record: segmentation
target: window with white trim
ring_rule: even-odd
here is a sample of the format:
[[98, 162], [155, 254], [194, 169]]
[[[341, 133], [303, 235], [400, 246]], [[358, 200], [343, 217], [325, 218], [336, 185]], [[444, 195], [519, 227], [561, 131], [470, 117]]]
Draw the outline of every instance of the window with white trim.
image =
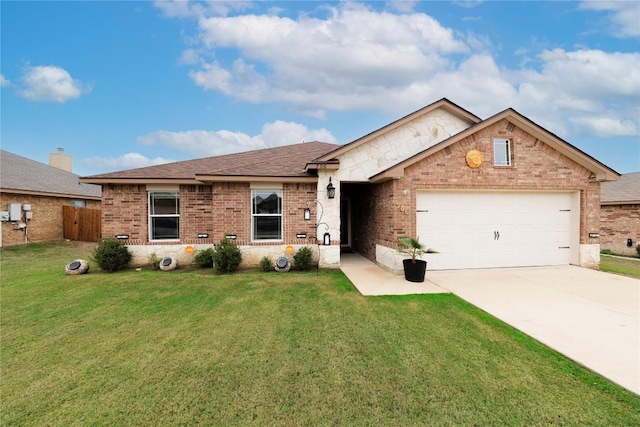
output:
[[252, 212], [252, 240], [256, 241], [263, 240], [282, 240], [282, 190], [258, 189], [251, 190]]
[[149, 192], [149, 237], [151, 241], [158, 240], [179, 240], [179, 193], [175, 192]]
[[497, 138], [493, 140], [493, 157], [495, 166], [511, 166], [511, 159], [510, 140], [502, 138]]

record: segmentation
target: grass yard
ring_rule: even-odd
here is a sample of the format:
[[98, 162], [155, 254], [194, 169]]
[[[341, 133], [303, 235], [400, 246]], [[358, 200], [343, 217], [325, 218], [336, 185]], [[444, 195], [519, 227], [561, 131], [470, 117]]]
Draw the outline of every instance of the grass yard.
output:
[[77, 425], [269, 425], [391, 425], [395, 426], [432, 425], [583, 425], [612, 426], [640, 425], [640, 398], [622, 390], [450, 294], [394, 297], [360, 297], [340, 271], [272, 273], [245, 272], [220, 277], [211, 270], [141, 271], [128, 270], [106, 275], [94, 267], [86, 276], [65, 276], [64, 265], [75, 258], [89, 256], [86, 244], [62, 243], [2, 249], [1, 256], [1, 425], [8, 426]]
[[620, 257], [602, 254], [601, 255], [600, 271], [602, 271], [625, 275], [637, 278], [640, 278], [640, 258]]

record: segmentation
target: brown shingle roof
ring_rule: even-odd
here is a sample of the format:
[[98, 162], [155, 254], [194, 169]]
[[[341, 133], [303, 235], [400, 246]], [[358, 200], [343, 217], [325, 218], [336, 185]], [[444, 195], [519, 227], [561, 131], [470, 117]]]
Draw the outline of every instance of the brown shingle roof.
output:
[[110, 179], [116, 181], [124, 179], [173, 179], [194, 180], [196, 175], [234, 177], [281, 177], [294, 178], [311, 176], [303, 169], [307, 163], [336, 148], [339, 145], [320, 142], [307, 142], [296, 144], [199, 159], [183, 161], [92, 176], [82, 178], [82, 182], [103, 182]]
[[608, 182], [601, 183], [601, 203], [606, 204], [633, 204], [640, 203], [640, 172], [622, 174], [618, 181]]
[[80, 183], [78, 175], [2, 150], [0, 150], [0, 188], [4, 191], [15, 193], [39, 193], [62, 197], [89, 198], [101, 198], [101, 187], [96, 185]]

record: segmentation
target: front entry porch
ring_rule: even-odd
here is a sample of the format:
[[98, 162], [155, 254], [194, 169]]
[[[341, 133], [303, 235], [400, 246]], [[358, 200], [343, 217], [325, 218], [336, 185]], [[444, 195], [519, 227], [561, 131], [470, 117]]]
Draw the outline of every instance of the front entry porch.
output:
[[424, 282], [418, 283], [406, 281], [402, 274], [398, 275], [392, 273], [384, 269], [378, 265], [359, 254], [352, 252], [341, 252], [340, 268], [358, 291], [364, 296], [399, 295], [425, 294], [438, 293], [448, 293], [448, 291], [426, 278]]

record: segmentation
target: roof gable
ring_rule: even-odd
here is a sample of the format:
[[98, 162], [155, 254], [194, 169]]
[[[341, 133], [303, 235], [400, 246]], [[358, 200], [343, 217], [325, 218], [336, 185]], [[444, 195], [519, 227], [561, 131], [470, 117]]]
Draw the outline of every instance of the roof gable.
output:
[[391, 132], [422, 116], [426, 115], [438, 109], [443, 109], [465, 121], [472, 125], [481, 121], [481, 119], [473, 114], [445, 98], [439, 100], [401, 118], [379, 129], [353, 141], [347, 144], [340, 146], [334, 150], [320, 157], [313, 163], [307, 165], [308, 170], [317, 168], [318, 164], [335, 162], [335, 159], [383, 135]]
[[371, 182], [378, 182], [403, 176], [405, 168], [422, 160], [502, 120], [506, 120], [533, 136], [592, 172], [596, 180], [601, 181], [617, 180], [620, 175], [612, 169], [525, 117], [513, 109], [509, 108], [489, 118], [478, 123], [440, 143], [433, 146], [369, 178]]
[[0, 189], [4, 192], [27, 194], [50, 195], [59, 197], [101, 199], [101, 187], [95, 185], [80, 183], [78, 175], [2, 150], [0, 150]]

